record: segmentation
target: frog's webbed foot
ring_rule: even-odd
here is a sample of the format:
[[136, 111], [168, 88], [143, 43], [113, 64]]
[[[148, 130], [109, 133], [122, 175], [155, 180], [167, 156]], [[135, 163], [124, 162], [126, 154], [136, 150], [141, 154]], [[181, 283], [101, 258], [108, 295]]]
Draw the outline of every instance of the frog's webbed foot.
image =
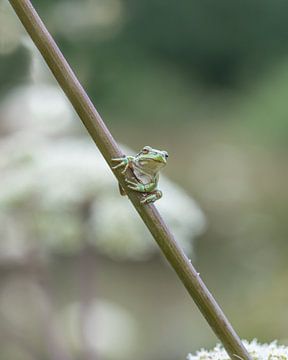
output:
[[146, 192], [145, 187], [145, 185], [140, 183], [136, 181], [131, 181], [127, 179], [125, 179], [125, 181], [128, 185], [126, 186], [132, 190], [140, 192]]
[[162, 192], [159, 190], [149, 191], [149, 186], [150, 188], [151, 184], [145, 185], [139, 182], [126, 179], [127, 186], [132, 190], [137, 191], [143, 193], [145, 193], [142, 200], [140, 202], [143, 204], [153, 203], [154, 202], [162, 197]]
[[114, 162], [118, 162], [119, 163], [112, 167], [113, 170], [124, 167], [124, 168], [121, 172], [123, 175], [126, 172], [129, 166], [130, 158], [126, 156], [118, 158], [114, 158], [110, 159]]
[[154, 202], [162, 197], [162, 192], [158, 189], [151, 191], [151, 187], [154, 187], [155, 185], [154, 183], [146, 184], [146, 185], [136, 181], [133, 181], [126, 179], [127, 186], [132, 190], [144, 193], [143, 199], [140, 202], [143, 204], [153, 203]]
[[157, 190], [151, 193], [148, 193], [147, 196], [144, 197], [141, 201], [142, 204], [145, 204], [152, 203], [161, 198], [162, 196], [162, 192], [159, 190]]

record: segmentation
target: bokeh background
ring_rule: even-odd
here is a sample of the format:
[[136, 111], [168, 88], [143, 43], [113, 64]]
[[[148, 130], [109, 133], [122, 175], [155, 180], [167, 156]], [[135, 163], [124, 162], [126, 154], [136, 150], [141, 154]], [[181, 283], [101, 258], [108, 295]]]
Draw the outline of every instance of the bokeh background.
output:
[[[116, 0], [34, 0], [34, 4], [115, 137], [132, 154], [145, 145], [167, 150], [170, 156], [160, 184], [165, 194], [157, 205], [240, 336], [249, 340], [256, 337], [262, 342], [276, 339], [287, 344], [288, 300], [288, 227], [287, 150], [288, 128], [288, 2], [280, 0], [206, 1]], [[215, 345], [216, 338], [153, 242], [126, 199], [117, 195], [117, 183], [26, 34], [6, 0], [0, 0], [0, 359], [28, 360], [39, 359], [65, 360], [76, 359], [144, 359], [166, 360], [184, 359], [188, 352]]]

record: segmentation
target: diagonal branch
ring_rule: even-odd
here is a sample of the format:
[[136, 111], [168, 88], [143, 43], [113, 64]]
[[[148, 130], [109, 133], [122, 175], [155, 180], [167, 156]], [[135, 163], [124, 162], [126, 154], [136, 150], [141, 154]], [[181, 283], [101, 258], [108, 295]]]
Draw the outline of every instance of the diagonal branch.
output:
[[[114, 174], [127, 193], [131, 201], [155, 239], [163, 253], [178, 275], [184, 285], [213, 330], [223, 344], [231, 359], [236, 360], [240, 358], [244, 360], [252, 360], [244, 347], [239, 338], [219, 306], [182, 250], [167, 227], [154, 205], [140, 205], [140, 195], [128, 189], [123, 176], [119, 171], [114, 171]], [[71, 103], [110, 167], [111, 168], [111, 158], [119, 157], [123, 156], [123, 154], [81, 85], [29, 0], [9, 0], [14, 9], [27, 31], [38, 48], [55, 77], [69, 99]]]

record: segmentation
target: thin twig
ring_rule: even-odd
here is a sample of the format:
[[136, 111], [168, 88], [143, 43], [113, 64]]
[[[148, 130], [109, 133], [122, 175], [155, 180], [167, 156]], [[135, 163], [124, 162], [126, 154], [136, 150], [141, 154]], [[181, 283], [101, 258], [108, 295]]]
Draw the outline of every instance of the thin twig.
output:
[[[240, 357], [244, 360], [252, 360], [244, 347], [239, 338], [219, 306], [182, 250], [177, 243], [156, 209], [154, 205], [140, 205], [140, 195], [127, 189], [123, 176], [119, 171], [114, 171], [114, 174], [120, 183], [127, 192], [130, 199], [158, 244], [167, 259], [174, 269], [213, 330], [223, 344], [231, 359]], [[123, 156], [123, 154], [84, 90], [64, 57], [51, 36], [35, 10], [29, 0], [9, 0], [15, 11], [44, 58], [58, 82], [66, 94], [74, 108], [110, 167], [111, 168], [111, 158]]]

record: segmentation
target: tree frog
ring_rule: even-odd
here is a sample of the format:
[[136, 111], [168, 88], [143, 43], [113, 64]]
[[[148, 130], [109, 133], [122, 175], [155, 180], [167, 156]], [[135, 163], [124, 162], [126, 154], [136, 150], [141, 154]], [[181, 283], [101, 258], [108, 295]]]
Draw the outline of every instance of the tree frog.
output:
[[[144, 197], [141, 201], [141, 203], [145, 204], [154, 202], [162, 197], [162, 192], [157, 189], [159, 178], [159, 172], [166, 164], [168, 156], [168, 152], [154, 149], [149, 146], [145, 146], [136, 156], [127, 156], [111, 159], [115, 162], [119, 163], [111, 168], [116, 169], [123, 168], [122, 173], [124, 175], [129, 167], [132, 171], [136, 179], [135, 181], [125, 180], [128, 185], [127, 186], [131, 189], [143, 193]], [[120, 185], [120, 191], [122, 195], [126, 195], [124, 190]]]

